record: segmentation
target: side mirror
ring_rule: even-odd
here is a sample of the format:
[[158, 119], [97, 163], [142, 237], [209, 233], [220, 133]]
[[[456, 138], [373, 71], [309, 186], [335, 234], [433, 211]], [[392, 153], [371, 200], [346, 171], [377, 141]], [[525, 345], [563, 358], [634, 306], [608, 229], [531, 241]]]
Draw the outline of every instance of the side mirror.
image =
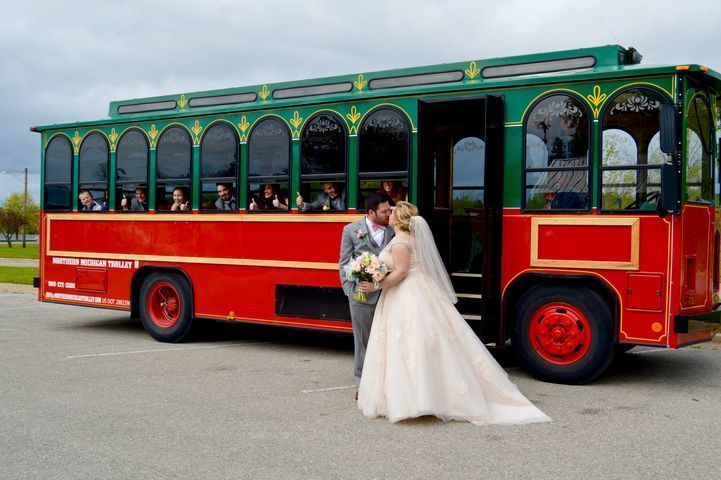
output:
[[659, 113], [660, 133], [660, 148], [662, 152], [672, 155], [676, 153], [678, 144], [677, 125], [677, 115], [675, 107], [669, 104], [666, 104], [661, 106]]
[[661, 164], [661, 196], [657, 202], [657, 212], [662, 216], [675, 213], [679, 210], [679, 177], [678, 170], [674, 162]]

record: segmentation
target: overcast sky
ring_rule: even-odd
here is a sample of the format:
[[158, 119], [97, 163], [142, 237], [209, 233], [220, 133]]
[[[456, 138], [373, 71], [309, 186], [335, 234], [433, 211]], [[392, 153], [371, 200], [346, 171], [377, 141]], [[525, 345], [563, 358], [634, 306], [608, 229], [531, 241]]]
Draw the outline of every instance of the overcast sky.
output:
[[110, 100], [115, 100], [413, 66], [612, 44], [637, 47], [646, 64], [674, 64], [699, 63], [721, 71], [720, 1], [548, 0], [442, 0], [325, 1], [235, 0], [94, 0], [90, 1], [14, 0], [3, 3], [0, 31], [0, 170], [10, 174], [0, 174], [0, 202], [9, 192], [22, 190], [22, 168], [30, 170], [30, 192], [39, 200], [40, 135], [29, 132], [29, 126], [106, 117]]

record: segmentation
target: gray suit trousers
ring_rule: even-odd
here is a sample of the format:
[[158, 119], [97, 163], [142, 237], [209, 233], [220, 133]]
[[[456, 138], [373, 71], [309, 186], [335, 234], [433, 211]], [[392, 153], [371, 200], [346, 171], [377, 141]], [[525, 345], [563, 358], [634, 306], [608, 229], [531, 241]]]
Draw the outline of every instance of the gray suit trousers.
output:
[[360, 383], [364, 360], [376, 305], [374, 304], [361, 304], [351, 300], [349, 303], [353, 330], [355, 350], [354, 353], [354, 374], [356, 387], [359, 387]]

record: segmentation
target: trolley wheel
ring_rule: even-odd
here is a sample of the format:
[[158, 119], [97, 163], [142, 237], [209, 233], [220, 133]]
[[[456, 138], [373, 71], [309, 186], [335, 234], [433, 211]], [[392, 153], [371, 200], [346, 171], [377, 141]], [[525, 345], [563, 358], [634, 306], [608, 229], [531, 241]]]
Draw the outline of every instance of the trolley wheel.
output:
[[587, 287], [536, 286], [524, 294], [517, 304], [513, 334], [513, 344], [521, 362], [533, 375], [543, 380], [558, 383], [580, 384], [591, 381], [603, 373], [614, 358], [613, 320], [609, 308], [599, 294]]
[[186, 279], [177, 274], [159, 273], [151, 273], [142, 283], [139, 296], [140, 318], [145, 330], [155, 339], [162, 342], [181, 342], [191, 330], [192, 324], [192, 293]]

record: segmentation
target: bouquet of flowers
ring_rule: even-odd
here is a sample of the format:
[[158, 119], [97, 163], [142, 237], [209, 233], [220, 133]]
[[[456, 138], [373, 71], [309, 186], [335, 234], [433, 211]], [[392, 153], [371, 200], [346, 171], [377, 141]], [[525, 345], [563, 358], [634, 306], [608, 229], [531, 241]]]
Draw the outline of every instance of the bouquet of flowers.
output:
[[[357, 257], [352, 259], [345, 267], [345, 273], [348, 280], [373, 282], [377, 289], [379, 283], [387, 275], [388, 271], [386, 265], [381, 262], [376, 255], [369, 252], [364, 252]], [[367, 303], [367, 292], [356, 291], [353, 298], [360, 303]]]

